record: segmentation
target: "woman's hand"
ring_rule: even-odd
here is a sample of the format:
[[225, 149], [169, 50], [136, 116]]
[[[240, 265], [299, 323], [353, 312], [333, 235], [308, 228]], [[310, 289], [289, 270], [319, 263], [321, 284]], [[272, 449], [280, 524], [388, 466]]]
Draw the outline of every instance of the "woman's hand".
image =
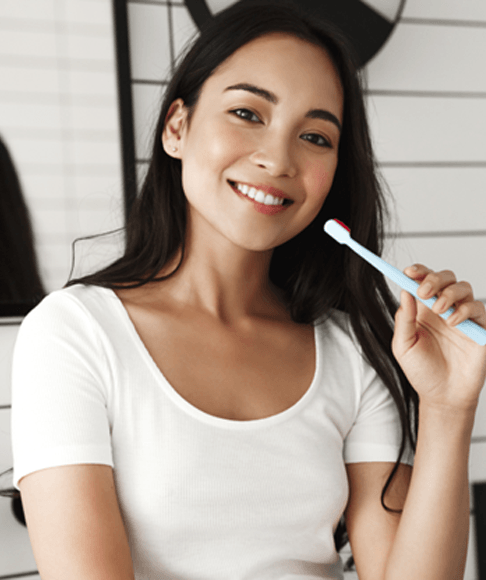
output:
[[[395, 316], [395, 329], [392, 345], [392, 351], [408, 379], [419, 395], [421, 403], [426, 403], [442, 408], [471, 410], [475, 408], [486, 377], [486, 346], [479, 346], [454, 326], [469, 318], [486, 329], [486, 309], [482, 303], [474, 300], [472, 288], [468, 282], [457, 282], [454, 273], [450, 271], [435, 272], [422, 265], [414, 265], [403, 270], [406, 275], [420, 283], [417, 293], [422, 298], [426, 299], [437, 295], [438, 299], [431, 310], [404, 290], [401, 294], [401, 305]], [[438, 315], [446, 311], [449, 307], [455, 307], [455, 312], [445, 321]]]

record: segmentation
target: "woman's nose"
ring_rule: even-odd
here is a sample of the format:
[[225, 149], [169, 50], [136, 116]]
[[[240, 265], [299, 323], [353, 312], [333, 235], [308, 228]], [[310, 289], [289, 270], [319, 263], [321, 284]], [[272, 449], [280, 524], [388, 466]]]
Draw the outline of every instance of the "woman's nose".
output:
[[255, 164], [265, 169], [273, 177], [282, 177], [280, 176], [294, 177], [297, 172], [297, 167], [295, 153], [292, 149], [291, 143], [280, 135], [269, 136], [260, 140], [257, 148], [250, 158]]

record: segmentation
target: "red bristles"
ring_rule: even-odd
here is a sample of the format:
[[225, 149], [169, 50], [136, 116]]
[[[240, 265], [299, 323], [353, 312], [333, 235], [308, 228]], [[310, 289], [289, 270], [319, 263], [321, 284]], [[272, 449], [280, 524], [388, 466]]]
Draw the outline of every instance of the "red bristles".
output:
[[339, 220], [334, 218], [334, 222], [335, 221], [339, 224], [349, 232], [350, 232], [350, 228], [343, 223], [343, 222]]

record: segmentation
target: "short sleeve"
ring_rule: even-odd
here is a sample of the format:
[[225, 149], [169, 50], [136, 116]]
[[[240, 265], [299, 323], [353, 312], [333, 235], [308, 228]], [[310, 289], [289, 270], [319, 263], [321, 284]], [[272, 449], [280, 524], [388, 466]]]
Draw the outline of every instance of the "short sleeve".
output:
[[12, 448], [14, 463], [14, 486], [18, 489], [18, 481], [29, 473], [49, 467], [74, 464], [105, 464], [113, 466], [110, 430], [107, 407], [109, 375], [96, 323], [82, 303], [62, 289], [51, 294], [26, 316], [20, 327], [14, 351], [12, 370]]
[[[371, 462], [376, 461], [397, 462], [402, 437], [400, 419], [396, 405], [390, 393], [372, 367], [362, 359], [362, 383], [359, 398], [357, 416], [344, 442], [344, 463]], [[401, 459], [401, 463], [413, 464], [413, 453], [408, 444]]]

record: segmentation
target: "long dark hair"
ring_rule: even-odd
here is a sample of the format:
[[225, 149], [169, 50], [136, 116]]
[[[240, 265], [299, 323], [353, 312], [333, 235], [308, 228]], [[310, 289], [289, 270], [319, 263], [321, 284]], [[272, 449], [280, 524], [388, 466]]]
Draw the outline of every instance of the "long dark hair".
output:
[[[205, 25], [199, 36], [180, 62], [165, 94], [154, 136], [150, 164], [139, 195], [135, 201], [127, 221], [125, 251], [122, 257], [96, 273], [69, 281], [68, 285], [79, 283], [99, 285], [112, 288], [135, 287], [167, 278], [156, 275], [182, 250], [179, 267], [183, 260], [186, 228], [186, 201], [181, 182], [181, 161], [168, 156], [161, 146], [161, 136], [171, 103], [180, 97], [189, 110], [189, 121], [194, 112], [203, 84], [227, 58], [239, 48], [252, 40], [272, 32], [288, 33], [325, 49], [332, 58], [339, 73], [344, 92], [343, 126], [339, 148], [339, 160], [332, 188], [319, 214], [309, 226], [295, 237], [274, 250], [269, 273], [271, 281], [284, 291], [293, 320], [300, 323], [315, 323], [334, 308], [348, 313], [353, 330], [365, 359], [370, 363], [390, 392], [398, 408], [402, 430], [402, 442], [397, 462], [383, 489], [381, 501], [386, 510], [385, 494], [397, 470], [407, 442], [415, 449], [418, 398], [392, 354], [393, 318], [398, 306], [382, 275], [353, 253], [348, 251], [323, 233], [323, 223], [330, 218], [338, 218], [351, 227], [353, 238], [377, 254], [382, 253], [385, 219], [388, 215], [372, 149], [363, 98], [361, 79], [351, 49], [341, 33], [328, 23], [316, 21], [288, 2], [257, 2], [244, 0], [219, 13]], [[339, 549], [343, 537], [340, 532], [336, 542]]]
[[28, 207], [25, 201], [20, 182], [13, 160], [4, 141], [0, 137], [0, 272], [1, 276], [0, 285], [0, 300], [2, 304], [9, 303], [13, 304], [22, 302], [33, 307], [46, 295], [39, 271], [39, 267], [35, 248], [34, 235]]

